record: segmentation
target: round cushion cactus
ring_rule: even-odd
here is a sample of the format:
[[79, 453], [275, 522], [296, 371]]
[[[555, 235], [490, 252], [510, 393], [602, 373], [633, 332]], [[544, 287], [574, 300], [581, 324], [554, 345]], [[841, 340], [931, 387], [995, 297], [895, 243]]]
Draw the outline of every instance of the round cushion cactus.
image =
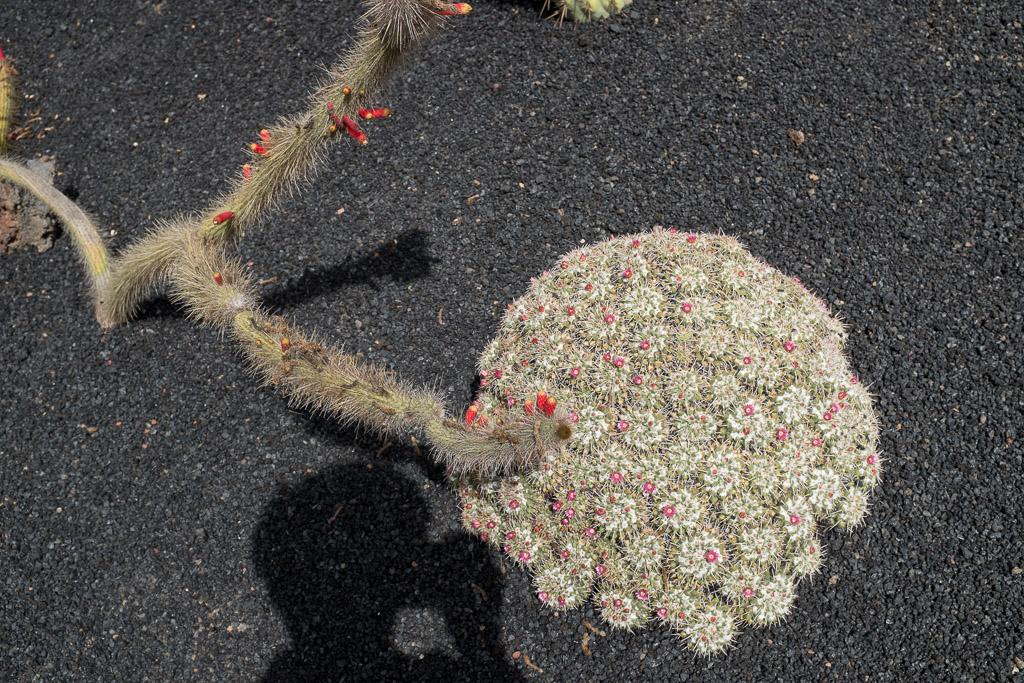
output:
[[457, 478], [465, 527], [531, 570], [540, 601], [554, 609], [570, 609], [591, 598], [612, 627], [635, 629], [652, 621], [667, 623], [697, 652], [709, 654], [725, 649], [742, 625], [768, 625], [784, 617], [793, 605], [797, 581], [818, 571], [824, 552], [818, 532], [835, 524], [848, 529], [861, 522], [880, 472], [876, 421], [869, 393], [851, 371], [843, 352], [845, 329], [802, 284], [759, 261], [730, 237], [656, 229], [652, 232], [617, 238], [564, 255], [553, 269], [533, 280], [527, 294], [510, 306], [499, 333], [480, 359], [481, 391], [467, 419], [488, 421], [515, 411], [565, 414], [573, 425], [572, 437], [526, 472], [491, 476], [467, 475]]

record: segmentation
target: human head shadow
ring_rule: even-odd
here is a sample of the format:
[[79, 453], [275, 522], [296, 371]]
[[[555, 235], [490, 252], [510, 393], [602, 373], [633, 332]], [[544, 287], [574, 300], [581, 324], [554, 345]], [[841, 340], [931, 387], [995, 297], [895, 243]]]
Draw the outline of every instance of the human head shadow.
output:
[[[429, 510], [416, 485], [387, 460], [375, 459], [371, 468], [366, 462], [339, 465], [294, 484], [284, 484], [264, 511], [253, 542], [255, 566], [290, 633], [292, 645], [275, 657], [264, 677], [265, 681], [519, 680], [502, 648], [497, 614], [501, 604], [502, 583], [484, 545], [466, 535], [435, 542], [426, 537]], [[430, 608], [444, 617], [452, 644], [440, 651], [406, 655], [392, 644], [394, 623], [401, 609]]]
[[266, 292], [262, 298], [264, 303], [273, 309], [286, 308], [298, 303], [331, 293], [347, 285], [373, 283], [379, 279], [388, 278], [401, 283], [408, 282], [428, 276], [434, 259], [430, 254], [427, 236], [423, 230], [415, 228], [403, 232], [393, 239], [360, 256], [350, 258], [343, 262], [326, 268], [310, 267], [298, 278], [290, 279]]

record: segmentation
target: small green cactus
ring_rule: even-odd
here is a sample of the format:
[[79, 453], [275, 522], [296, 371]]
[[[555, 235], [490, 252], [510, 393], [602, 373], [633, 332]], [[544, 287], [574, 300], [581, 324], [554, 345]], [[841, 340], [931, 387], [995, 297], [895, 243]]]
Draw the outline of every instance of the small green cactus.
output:
[[558, 0], [555, 16], [560, 20], [569, 19], [575, 22], [585, 22], [595, 19], [604, 19], [620, 13], [623, 9], [631, 4], [633, 0]]
[[533, 471], [504, 476], [458, 478], [464, 526], [531, 571], [540, 601], [555, 610], [577, 607], [590, 597], [612, 627], [632, 630], [653, 621], [667, 623], [697, 652], [708, 655], [726, 648], [741, 625], [775, 624], [791, 610], [797, 581], [818, 571], [824, 552], [818, 533], [829, 526], [854, 527], [865, 517], [868, 493], [879, 481], [878, 433], [871, 398], [843, 357], [844, 329], [823, 304], [799, 283], [757, 260], [731, 238], [658, 229], [576, 250], [562, 257], [555, 268], [532, 281], [529, 292], [509, 307], [499, 334], [480, 357], [481, 389], [471, 417], [476, 420], [517, 411], [530, 415], [556, 398], [574, 426], [574, 433], [561, 450], [550, 451]]

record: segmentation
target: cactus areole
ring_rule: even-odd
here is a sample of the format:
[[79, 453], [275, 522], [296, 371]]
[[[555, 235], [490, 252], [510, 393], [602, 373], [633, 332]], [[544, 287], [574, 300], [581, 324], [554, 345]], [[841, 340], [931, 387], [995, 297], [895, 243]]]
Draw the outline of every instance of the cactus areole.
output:
[[799, 283], [755, 258], [732, 238], [708, 234], [689, 234], [659, 228], [649, 233], [621, 237], [573, 251], [532, 282], [527, 293], [509, 307], [499, 333], [480, 358], [481, 389], [473, 410], [475, 420], [506, 419], [509, 412], [535, 410], [538, 394], [556, 403], [573, 425], [572, 436], [526, 471], [503, 475], [456, 477], [464, 526], [531, 571], [539, 600], [553, 610], [571, 609], [591, 599], [610, 626], [631, 630], [655, 621], [667, 624], [695, 651], [708, 655], [726, 648], [742, 625], [772, 625], [790, 611], [798, 582], [819, 570], [824, 552], [818, 533], [834, 525], [850, 529], [865, 518], [869, 493], [879, 480], [878, 431], [871, 398], [844, 356], [845, 330], [824, 304]]

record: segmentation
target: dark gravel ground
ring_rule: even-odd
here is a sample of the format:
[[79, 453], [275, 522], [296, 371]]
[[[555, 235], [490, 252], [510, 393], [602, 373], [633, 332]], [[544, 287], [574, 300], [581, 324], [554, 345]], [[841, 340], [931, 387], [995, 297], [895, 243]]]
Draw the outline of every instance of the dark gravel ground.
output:
[[[745, 632], [727, 656], [697, 660], [666, 631], [590, 637], [591, 657], [581, 648], [590, 611], [557, 616], [541, 611], [525, 576], [458, 530], [454, 494], [408, 444], [384, 444], [298, 411], [247, 376], [232, 348], [158, 301], [136, 322], [102, 336], [93, 320], [68, 238], [46, 253], [0, 258], [0, 680], [54, 680], [767, 680], [1006, 680], [1024, 665], [1024, 541], [1021, 536], [1024, 158], [1024, 11], [1014, 2], [768, 2], [640, 0], [624, 17], [601, 25], [556, 27], [527, 3], [485, 4], [426, 50], [389, 90], [393, 119], [370, 126], [371, 146], [334, 148], [329, 172], [243, 244], [273, 304], [291, 317], [415, 380], [439, 383], [459, 406], [470, 400], [474, 360], [492, 334], [505, 303], [525, 290], [527, 279], [577, 243], [662, 223], [732, 233], [765, 259], [822, 293], [849, 323], [854, 364], [877, 393], [888, 469], [866, 526], [851, 535], [831, 534], [824, 574], [802, 588], [793, 616], [778, 627]], [[292, 111], [348, 36], [357, 8], [339, 2], [132, 2], [5, 0], [0, 7], [0, 42], [22, 68], [26, 111], [39, 110], [52, 131], [17, 148], [24, 155], [54, 154], [61, 187], [92, 211], [123, 245], [157, 219], [206, 205], [242, 158], [239, 149], [276, 116]], [[789, 128], [805, 132], [804, 145], [791, 142]]]

